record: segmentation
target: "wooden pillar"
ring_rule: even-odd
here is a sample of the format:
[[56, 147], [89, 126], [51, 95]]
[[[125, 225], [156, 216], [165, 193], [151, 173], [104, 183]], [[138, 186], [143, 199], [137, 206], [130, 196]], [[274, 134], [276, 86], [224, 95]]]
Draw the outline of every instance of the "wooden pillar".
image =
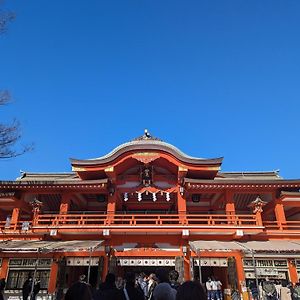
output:
[[17, 225], [19, 220], [20, 208], [16, 207], [15, 207], [12, 212], [11, 223], [11, 227], [15, 230], [17, 229]]
[[48, 287], [48, 293], [50, 294], [54, 294], [56, 290], [56, 286], [58, 274], [59, 266], [58, 262], [54, 261], [53, 260], [50, 271], [50, 275]]
[[231, 224], [235, 223], [235, 217], [236, 213], [235, 208], [235, 204], [233, 198], [233, 192], [231, 191], [226, 191], [225, 194], [225, 211], [227, 218], [229, 224]]
[[283, 226], [286, 222], [286, 218], [284, 210], [284, 207], [282, 203], [279, 202], [275, 204], [275, 208], [274, 208], [276, 220], [279, 228], [281, 231], [283, 228]]
[[183, 246], [183, 254], [184, 272], [184, 281], [188, 281], [191, 280], [191, 268], [190, 261], [191, 255], [190, 250], [188, 246]]
[[248, 298], [248, 294], [246, 286], [244, 269], [243, 264], [242, 255], [243, 254], [239, 253], [235, 256], [236, 263], [237, 279], [238, 284], [238, 288], [242, 296], [242, 299], [247, 300]]
[[102, 278], [102, 282], [105, 282], [105, 279], [108, 272], [109, 266], [109, 256], [107, 255], [104, 256], [103, 265]]
[[9, 258], [3, 258], [2, 261], [2, 265], [0, 269], [0, 279], [4, 278], [6, 279], [8, 274], [9, 262]]
[[296, 261], [292, 259], [288, 259], [288, 266], [290, 278], [290, 281], [294, 284], [295, 284], [299, 281], [298, 276], [297, 270], [295, 262]]
[[108, 224], [109, 224], [113, 223], [116, 210], [116, 203], [117, 199], [116, 194], [112, 194], [114, 195], [108, 195], [107, 212], [107, 220]]
[[180, 186], [178, 189], [177, 196], [177, 204], [179, 219], [181, 224], [185, 224], [186, 222], [186, 215], [187, 211], [186, 204], [186, 200], [183, 194], [180, 190]]

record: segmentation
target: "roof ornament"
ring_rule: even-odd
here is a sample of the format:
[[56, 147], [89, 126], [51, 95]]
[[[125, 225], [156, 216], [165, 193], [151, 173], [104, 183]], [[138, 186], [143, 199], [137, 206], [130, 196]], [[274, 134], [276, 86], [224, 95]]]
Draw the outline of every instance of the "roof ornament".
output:
[[144, 132], [145, 133], [141, 136], [134, 139], [133, 141], [143, 141], [147, 140], [152, 141], [162, 141], [162, 140], [153, 136], [152, 136], [148, 130], [149, 129], [145, 129]]
[[264, 201], [260, 198], [259, 194], [256, 199], [249, 204], [248, 207], [252, 208], [253, 209], [253, 213], [262, 213], [263, 211], [263, 206], [264, 206], [268, 203]]

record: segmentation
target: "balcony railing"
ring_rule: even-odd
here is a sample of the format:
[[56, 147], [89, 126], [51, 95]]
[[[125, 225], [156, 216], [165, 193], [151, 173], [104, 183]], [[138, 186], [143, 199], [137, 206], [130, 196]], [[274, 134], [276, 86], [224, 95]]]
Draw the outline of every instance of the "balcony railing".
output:
[[150, 227], [154, 226], [158, 227], [183, 226], [201, 227], [212, 226], [230, 227], [235, 226], [239, 227], [258, 226], [258, 225], [255, 215], [203, 215], [205, 214], [197, 215], [189, 215], [183, 216], [176, 214], [159, 215], [157, 214], [120, 214], [112, 215], [94, 214], [95, 215], [76, 214], [56, 215], [50, 214], [39, 215], [33, 224], [33, 227], [78, 227], [76, 226], [85, 227], [130, 227]]
[[263, 224], [266, 230], [278, 230], [299, 231], [300, 229], [300, 221], [287, 221], [283, 222], [271, 221], [264, 221]]

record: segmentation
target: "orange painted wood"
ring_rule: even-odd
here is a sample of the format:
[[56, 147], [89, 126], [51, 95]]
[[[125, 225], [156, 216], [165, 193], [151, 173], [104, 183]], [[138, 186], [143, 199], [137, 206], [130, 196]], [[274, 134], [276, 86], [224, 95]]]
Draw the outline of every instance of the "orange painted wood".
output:
[[106, 255], [104, 255], [103, 265], [102, 278], [102, 282], [104, 282], [107, 274], [109, 270], [108, 271], [109, 267], [109, 257]]
[[0, 279], [5, 278], [5, 279], [7, 278], [9, 263], [9, 258], [3, 258], [2, 261], [2, 265], [0, 269]]
[[57, 262], [55, 261], [53, 261], [51, 266], [49, 282], [48, 287], [48, 293], [50, 293], [51, 294], [55, 292], [56, 288], [57, 278], [58, 274], [58, 270], [59, 266]]
[[288, 267], [289, 271], [290, 279], [293, 284], [296, 284], [299, 280], [297, 271], [295, 263], [295, 261], [291, 259], [289, 259], [288, 262]]
[[242, 292], [242, 285], [244, 285], [245, 281], [245, 275], [243, 266], [243, 262], [241, 253], [237, 253], [235, 256], [236, 264], [237, 273], [238, 287], [240, 292]]
[[276, 203], [275, 205], [274, 212], [275, 210], [275, 215], [277, 223], [278, 223], [279, 229], [283, 229], [282, 225], [285, 223], [286, 223], [286, 219], [284, 209], [284, 207], [282, 203]]

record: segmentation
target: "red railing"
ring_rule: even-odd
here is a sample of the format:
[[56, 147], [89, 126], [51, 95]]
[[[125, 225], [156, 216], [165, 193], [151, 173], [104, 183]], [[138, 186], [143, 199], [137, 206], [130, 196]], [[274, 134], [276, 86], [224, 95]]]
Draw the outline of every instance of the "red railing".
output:
[[234, 226], [239, 227], [258, 226], [258, 225], [255, 215], [232, 215], [228, 216], [224, 215], [189, 215], [183, 216], [176, 214], [168, 214], [164, 215], [152, 214], [118, 214], [114, 215], [92, 214], [88, 215], [84, 214], [75, 214], [57, 215], [48, 214], [44, 215], [39, 215], [33, 224], [33, 227], [74, 227], [78, 226], [83, 227], [105, 227], [110, 226], [114, 227], [135, 226], [145, 227], [160, 226], [170, 227], [175, 226], [201, 227], [214, 226], [219, 226], [230, 227]]
[[284, 222], [270, 221], [264, 221], [263, 224], [266, 230], [295, 230], [299, 231], [300, 229], [300, 221], [288, 221]]

